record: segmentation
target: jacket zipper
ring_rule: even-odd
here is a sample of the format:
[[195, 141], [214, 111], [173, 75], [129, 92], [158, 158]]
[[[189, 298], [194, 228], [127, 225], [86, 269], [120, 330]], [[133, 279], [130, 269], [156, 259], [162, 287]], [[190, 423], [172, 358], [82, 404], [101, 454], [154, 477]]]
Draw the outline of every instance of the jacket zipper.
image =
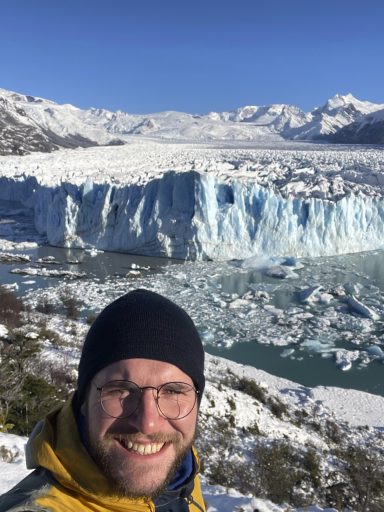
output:
[[185, 498], [188, 504], [188, 505], [192, 504], [202, 512], [206, 512], [206, 510], [204, 509], [194, 500], [192, 495], [189, 496]]

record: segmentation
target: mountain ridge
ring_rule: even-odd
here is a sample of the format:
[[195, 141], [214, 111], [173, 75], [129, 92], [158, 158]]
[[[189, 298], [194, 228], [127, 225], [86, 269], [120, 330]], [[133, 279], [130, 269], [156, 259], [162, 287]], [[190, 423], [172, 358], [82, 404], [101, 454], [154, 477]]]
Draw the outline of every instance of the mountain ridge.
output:
[[171, 139], [204, 142], [220, 140], [261, 142], [266, 141], [271, 142], [283, 140], [327, 141], [337, 143], [382, 143], [377, 141], [384, 140], [384, 128], [380, 111], [384, 111], [384, 105], [359, 100], [350, 93], [344, 95], [336, 94], [323, 105], [310, 112], [305, 112], [295, 105], [283, 104], [259, 105], [249, 105], [225, 112], [210, 112], [206, 114], [192, 114], [174, 111], [167, 111], [148, 114], [132, 114], [119, 110], [115, 112], [100, 108], [81, 109], [70, 104], [60, 104], [41, 98], [0, 89], [0, 155], [17, 154], [21, 155], [36, 151], [50, 152], [62, 148], [86, 147], [104, 145], [125, 144], [131, 135], [149, 136], [159, 139]]

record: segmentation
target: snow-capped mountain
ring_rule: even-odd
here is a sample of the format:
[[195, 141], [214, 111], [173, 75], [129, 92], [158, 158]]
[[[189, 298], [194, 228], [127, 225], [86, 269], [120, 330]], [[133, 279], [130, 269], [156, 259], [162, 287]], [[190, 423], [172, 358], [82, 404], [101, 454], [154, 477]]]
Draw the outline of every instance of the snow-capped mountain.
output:
[[57, 148], [43, 132], [43, 131], [29, 121], [23, 109], [17, 107], [15, 103], [0, 95], [0, 154], [25, 154], [26, 152], [37, 151], [49, 152]]
[[[120, 111], [113, 112], [103, 109], [92, 108], [84, 110], [68, 104], [61, 105], [49, 100], [20, 94], [0, 89], [0, 154], [24, 154], [35, 151], [51, 151], [55, 149], [120, 144], [125, 142], [133, 135], [148, 136], [159, 139], [207, 142], [217, 140], [263, 142], [273, 142], [292, 139], [301, 140], [311, 140], [331, 138], [346, 126], [351, 127], [346, 135], [341, 135], [340, 142], [354, 140], [356, 130], [360, 131], [362, 122], [372, 125], [369, 116], [378, 111], [384, 109], [384, 104], [377, 104], [358, 100], [350, 94], [344, 96], [336, 95], [320, 107], [307, 114], [294, 105], [276, 104], [264, 106], [247, 106], [226, 112], [212, 112], [202, 115], [196, 115], [180, 112], [169, 111], [145, 115], [135, 115]], [[361, 142], [376, 142], [375, 130], [366, 128]], [[336, 138], [332, 138], [336, 142], [340, 141]], [[356, 142], [360, 142], [358, 136]]]
[[60, 105], [54, 102], [37, 97], [27, 96], [0, 89], [0, 154], [25, 154], [35, 151], [49, 152], [61, 148], [71, 148], [113, 144], [117, 142], [114, 137], [96, 123], [87, 115], [87, 111], [82, 110], [70, 105]]
[[330, 140], [335, 133], [347, 126], [359, 121], [365, 116], [384, 108], [384, 104], [377, 104], [366, 101], [357, 100], [351, 93], [344, 96], [336, 95], [327, 101], [325, 105], [316, 109], [308, 115], [309, 121], [291, 132], [287, 134], [287, 138], [316, 140], [321, 139]]

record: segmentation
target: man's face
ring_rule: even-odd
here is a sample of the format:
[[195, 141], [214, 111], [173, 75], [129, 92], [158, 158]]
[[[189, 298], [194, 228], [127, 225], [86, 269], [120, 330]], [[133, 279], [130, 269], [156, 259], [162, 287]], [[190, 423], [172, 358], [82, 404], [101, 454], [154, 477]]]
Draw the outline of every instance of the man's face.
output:
[[191, 378], [174, 365], [160, 361], [136, 358], [123, 360], [112, 364], [98, 372], [91, 381], [86, 400], [81, 409], [86, 419], [88, 447], [92, 456], [103, 472], [111, 482], [117, 494], [132, 497], [154, 497], [162, 491], [191, 447], [195, 434], [197, 418], [197, 403], [190, 414], [184, 418], [176, 420], [168, 420], [159, 414], [152, 390], [144, 390], [138, 409], [127, 418], [112, 418], [103, 411], [100, 401], [100, 392], [96, 389], [103, 386], [108, 382], [118, 380], [129, 380], [141, 387], [150, 386], [156, 387], [167, 382], [183, 382], [193, 385]]

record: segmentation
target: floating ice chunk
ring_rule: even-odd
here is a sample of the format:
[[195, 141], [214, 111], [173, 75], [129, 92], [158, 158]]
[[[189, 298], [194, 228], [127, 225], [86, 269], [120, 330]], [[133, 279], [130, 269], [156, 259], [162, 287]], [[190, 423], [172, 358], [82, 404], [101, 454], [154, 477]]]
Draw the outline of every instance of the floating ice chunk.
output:
[[[371, 319], [356, 316], [346, 315], [340, 316], [332, 321], [332, 325], [337, 329], [343, 330], [343, 331], [363, 333], [371, 333], [373, 325]], [[355, 342], [355, 333], [350, 341]]]
[[33, 276], [54, 277], [65, 277], [71, 279], [86, 278], [87, 274], [83, 272], [76, 272], [64, 270], [49, 270], [43, 267], [41, 268], [34, 268], [31, 267], [23, 269], [16, 268], [10, 270], [11, 273], [18, 274]]
[[10, 284], [3, 284], [2, 287], [8, 290], [16, 291], [19, 290], [19, 286], [17, 282]]
[[213, 343], [215, 339], [215, 335], [212, 331], [208, 330], [207, 330], [200, 333], [201, 335], [202, 340], [207, 343]]
[[223, 309], [227, 308], [227, 302], [223, 300], [219, 297], [218, 296], [214, 296], [213, 299], [214, 304], [218, 305], [219, 307]]
[[291, 268], [283, 266], [284, 265], [275, 265], [264, 270], [263, 272], [266, 276], [271, 277], [283, 279], [290, 278], [298, 278], [298, 274], [292, 271]]
[[300, 347], [305, 349], [311, 352], [319, 353], [319, 354], [328, 352], [333, 348], [331, 345], [320, 342], [322, 341], [316, 340], [306, 340], [300, 344]]
[[126, 276], [129, 277], [136, 276], [140, 276], [141, 274], [142, 273], [138, 270], [131, 270], [127, 272]]
[[141, 266], [135, 263], [131, 263], [131, 269], [138, 270], [150, 270], [151, 267], [149, 266]]
[[363, 288], [363, 285], [360, 283], [353, 283], [349, 282], [344, 284], [344, 289], [348, 295], [358, 295]]
[[345, 349], [340, 349], [335, 352], [336, 365], [343, 371], [347, 371], [350, 370], [352, 366], [352, 362], [357, 360], [358, 359], [360, 354], [359, 351], [349, 351]]
[[91, 256], [91, 257], [95, 257], [99, 254], [104, 252], [105, 251], [94, 248], [91, 248], [89, 249], [85, 249], [85, 252]]
[[312, 313], [305, 311], [301, 312], [300, 312], [293, 315], [294, 318], [300, 320], [305, 320], [314, 318], [314, 316]]
[[32, 258], [28, 255], [20, 254], [2, 253], [4, 252], [0, 253], [0, 263], [5, 263], [3, 264], [12, 263], [19, 263], [30, 262]]
[[322, 286], [314, 286], [301, 290], [298, 294], [298, 300], [301, 302], [312, 302], [318, 299], [319, 292], [322, 290]]
[[257, 290], [256, 292], [255, 290], [254, 297], [257, 299], [268, 301], [269, 301], [271, 297], [270, 296], [266, 291], [261, 290]]
[[238, 298], [229, 303], [229, 309], [233, 309], [245, 307], [250, 306], [250, 302], [248, 300], [240, 299], [242, 298]]
[[36, 242], [17, 242], [9, 240], [0, 239], [0, 250], [23, 250], [34, 249], [38, 247], [40, 245]]
[[328, 293], [321, 293], [319, 296], [319, 302], [323, 304], [329, 304], [334, 298], [332, 294]]
[[294, 257], [278, 257], [256, 256], [251, 257], [243, 260], [240, 264], [241, 268], [247, 269], [264, 270], [274, 266], [280, 266], [280, 265], [298, 269], [305, 267]]
[[372, 346], [367, 348], [365, 351], [376, 359], [383, 360], [384, 362], [384, 351], [378, 346], [374, 345]]
[[288, 349], [283, 350], [280, 355], [281, 357], [285, 358], [291, 356], [295, 351], [296, 350], [292, 348], [288, 348]]
[[303, 265], [299, 263], [297, 259], [295, 257], [291, 256], [292, 257], [288, 257], [280, 258], [280, 263], [283, 265], [298, 268], [303, 268]]
[[346, 294], [345, 289], [340, 285], [337, 286], [331, 290], [331, 293], [335, 296], [340, 297], [344, 297]]
[[37, 263], [52, 264], [59, 264], [61, 263], [57, 261], [54, 256], [45, 256], [36, 260]]
[[245, 259], [241, 262], [240, 263], [240, 267], [246, 269], [254, 269], [256, 270], [265, 268], [271, 265], [272, 264], [272, 260], [270, 258], [261, 256], [255, 256]]
[[275, 307], [275, 306], [266, 304], [268, 305], [266, 305], [263, 306], [264, 310], [273, 315], [281, 317], [282, 316], [284, 316], [284, 311], [281, 309]]
[[346, 302], [352, 311], [364, 317], [369, 318], [375, 321], [380, 320], [380, 315], [367, 306], [366, 306], [352, 295], [346, 297]]

